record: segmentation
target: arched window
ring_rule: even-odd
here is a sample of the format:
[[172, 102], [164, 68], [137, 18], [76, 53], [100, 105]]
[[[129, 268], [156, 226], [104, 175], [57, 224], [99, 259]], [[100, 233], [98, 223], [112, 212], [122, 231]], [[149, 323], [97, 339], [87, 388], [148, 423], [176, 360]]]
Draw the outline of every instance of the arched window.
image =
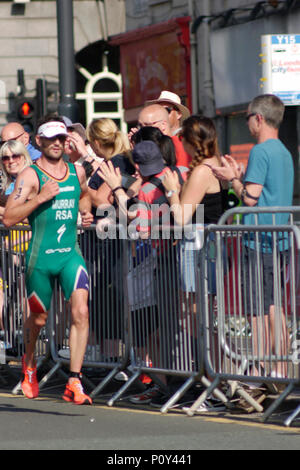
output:
[[[81, 90], [76, 95], [76, 99], [84, 105], [84, 112], [87, 126], [93, 119], [105, 117], [113, 119], [123, 132], [127, 132], [127, 125], [124, 119], [124, 113], [122, 95], [122, 78], [120, 73], [116, 73], [116, 66], [114, 71], [109, 70], [108, 63], [108, 56], [106, 52], [102, 53], [102, 63], [103, 61], [102, 71], [98, 72], [96, 70], [95, 61], [91, 68], [88, 63], [91, 59], [91, 55], [84, 65], [82, 63], [77, 66], [77, 71], [81, 77]], [[93, 53], [93, 59], [96, 57]]]

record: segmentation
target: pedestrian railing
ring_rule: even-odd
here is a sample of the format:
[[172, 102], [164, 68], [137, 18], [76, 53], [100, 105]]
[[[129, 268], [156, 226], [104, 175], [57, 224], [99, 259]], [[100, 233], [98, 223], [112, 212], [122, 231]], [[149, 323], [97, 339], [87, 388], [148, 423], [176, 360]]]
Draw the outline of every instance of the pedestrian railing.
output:
[[[126, 372], [128, 378], [106, 402], [111, 406], [128, 393], [133, 383], [143, 387], [141, 377], [144, 373], [169, 393], [169, 378], [177, 382], [176, 391], [160, 410], [165, 413], [178, 401], [193, 384], [201, 382], [204, 391], [187, 412], [191, 416], [212, 392], [228, 406], [232, 395], [223, 393], [223, 383], [243, 397], [259, 412], [263, 411], [262, 406], [250, 396], [240, 384], [247, 382], [284, 385], [285, 389], [264, 413], [263, 420], [267, 420], [299, 382], [298, 364], [299, 336], [299, 273], [298, 253], [300, 245], [300, 232], [295, 223], [300, 208], [269, 208], [263, 212], [272, 213], [270, 225], [259, 225], [259, 209], [236, 208], [225, 213], [219, 224], [200, 228], [200, 243], [183, 243], [172, 230], [167, 238], [161, 235], [151, 239], [130, 239], [117, 229], [115, 239], [100, 239], [94, 226], [84, 230], [78, 226], [78, 241], [87, 265], [90, 281], [89, 298], [90, 330], [87, 349], [83, 365], [84, 379], [92, 397], [99, 395], [118, 374]], [[11, 359], [22, 360], [22, 329], [28, 310], [25, 287], [24, 251], [30, 235], [30, 226], [20, 226], [10, 229], [0, 226], [2, 294], [3, 304], [0, 367], [13, 373], [8, 364]], [[38, 364], [49, 367], [40, 382], [41, 389], [53, 374], [58, 373], [65, 377], [64, 367], [70, 360], [69, 339], [71, 324], [70, 308], [57, 284], [54, 293], [47, 327], [41, 331], [37, 345]], [[233, 215], [242, 217], [252, 211], [255, 225], [228, 225]], [[274, 307], [270, 314], [264, 306], [267, 286], [272, 287]], [[277, 213], [288, 213], [285, 224], [276, 225]], [[296, 411], [286, 424], [290, 424], [300, 411]], [[19, 383], [12, 392], [19, 393]], [[266, 283], [266, 272], [272, 280]]]
[[[172, 235], [167, 239], [158, 238], [153, 240], [128, 239], [120, 232], [116, 239], [98, 240], [94, 227], [79, 234], [80, 247], [87, 264], [90, 280], [89, 310], [90, 314], [90, 333], [83, 368], [110, 369], [110, 373], [93, 386], [89, 380], [88, 385], [93, 388], [90, 394], [92, 398], [101, 393], [118, 374], [126, 372], [128, 379], [109, 399], [107, 403], [111, 406], [128, 392], [132, 384], [136, 383], [142, 387], [141, 376], [146, 374], [163, 389], [168, 392], [167, 378], [176, 377], [179, 383], [176, 395], [164, 408], [165, 412], [183, 395], [200, 376], [205, 386], [210, 383], [201, 372], [203, 361], [202, 343], [198, 331], [201, 331], [199, 312], [193, 310], [193, 302], [182, 294], [180, 283], [181, 258], [178, 242]], [[70, 320], [68, 308], [58, 287], [54, 295], [50, 330], [52, 335], [50, 339], [52, 357], [56, 363], [61, 365], [68, 363]], [[217, 389], [215, 394], [223, 396]]]
[[[298, 283], [296, 262], [300, 239], [300, 232], [296, 226], [218, 226], [208, 226], [206, 236], [213, 232], [216, 269], [216, 303], [209, 302], [209, 291], [206, 274], [210, 260], [205, 259], [202, 253], [200, 264], [204, 272], [200, 285], [202, 299], [207, 299], [204, 303], [205, 355], [205, 369], [208, 375], [220, 381], [227, 381], [231, 386], [233, 381], [272, 384], [286, 384], [287, 388], [264, 415], [264, 419], [268, 418], [299, 381], [298, 368], [298, 355], [299, 305], [296, 301], [296, 294]], [[261, 249], [265, 236], [271, 236], [272, 244], [272, 252], [266, 255]], [[267, 289], [273, 290], [273, 306], [270, 311], [266, 299]], [[258, 411], [262, 412], [262, 406], [256, 403], [243, 393], [244, 398]], [[285, 251], [279, 251], [283, 233], [285, 237]], [[190, 415], [201, 403], [200, 397], [191, 408]], [[255, 242], [250, 250], [247, 244], [249, 240], [249, 234], [253, 235], [250, 240]]]
[[[217, 291], [214, 306], [211, 302], [205, 301], [206, 356], [207, 363], [205, 367], [209, 374], [219, 380], [226, 378], [232, 387], [232, 381], [264, 383], [272, 389], [274, 382], [280, 386], [285, 386], [284, 390], [265, 412], [263, 418], [264, 422], [299, 383], [299, 307], [300, 297], [299, 274], [299, 231], [296, 225], [300, 210], [299, 207], [275, 208], [236, 208], [225, 213], [220, 219], [218, 225], [208, 227], [206, 237], [212, 232], [215, 242], [213, 248], [216, 258], [216, 277]], [[202, 299], [209, 299], [208, 288], [205, 284], [205, 276], [201, 276]], [[262, 407], [243, 392], [243, 396], [258, 411], [263, 411]], [[266, 299], [270, 288], [273, 292], [273, 306], [270, 312]], [[251, 216], [251, 226], [243, 225], [245, 215]], [[201, 402], [201, 396], [188, 413], [192, 414]], [[204, 258], [202, 252], [201, 266], [207, 268], [208, 260]], [[288, 225], [278, 226], [278, 217]], [[233, 219], [239, 223], [233, 226], [228, 225]], [[261, 225], [263, 219], [268, 221], [266, 226]]]

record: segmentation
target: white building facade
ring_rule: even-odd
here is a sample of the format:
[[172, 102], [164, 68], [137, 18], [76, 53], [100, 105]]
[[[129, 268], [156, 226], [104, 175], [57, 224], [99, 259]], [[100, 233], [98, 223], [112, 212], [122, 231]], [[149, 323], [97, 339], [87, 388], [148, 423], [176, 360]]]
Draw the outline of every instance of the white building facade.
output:
[[[25, 92], [27, 97], [34, 97], [36, 92], [36, 79], [44, 79], [53, 83], [58, 83], [59, 79], [58, 62], [57, 15], [56, 0], [44, 0], [4, 1], [0, 0], [0, 128], [10, 119], [14, 101], [13, 96], [19, 94], [18, 77], [18, 70], [22, 70], [24, 74]], [[85, 83], [88, 79], [88, 75], [92, 76], [103, 71], [106, 62], [110, 65], [110, 60], [103, 56], [109, 36], [125, 31], [125, 0], [73, 0], [74, 23], [74, 43], [75, 61], [77, 69], [82, 71], [77, 72], [78, 77], [77, 81], [82, 83], [77, 92], [84, 92]], [[81, 63], [76, 59], [86, 57], [88, 58]], [[118, 73], [118, 63], [113, 71]], [[83, 110], [85, 105], [81, 103]]]

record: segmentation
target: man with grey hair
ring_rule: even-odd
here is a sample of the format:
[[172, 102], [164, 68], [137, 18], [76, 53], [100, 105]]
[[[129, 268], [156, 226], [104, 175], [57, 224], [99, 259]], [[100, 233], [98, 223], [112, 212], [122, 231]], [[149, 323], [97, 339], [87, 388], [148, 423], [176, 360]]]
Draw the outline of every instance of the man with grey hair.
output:
[[[251, 150], [246, 171], [242, 181], [241, 167], [230, 156], [222, 157], [223, 166], [213, 168], [216, 175], [225, 180], [230, 181], [237, 196], [243, 200], [244, 205], [261, 207], [270, 206], [287, 206], [292, 205], [294, 177], [293, 161], [290, 153], [279, 138], [279, 128], [282, 122], [284, 114], [284, 104], [277, 96], [268, 94], [258, 96], [252, 100], [248, 107], [246, 118], [250, 133], [256, 139], [257, 143]], [[262, 214], [259, 220], [259, 224], [270, 223], [270, 215]], [[286, 214], [277, 214], [276, 224], [285, 223]], [[247, 224], [253, 223], [253, 217], [247, 216]]]
[[[262, 207], [291, 206], [293, 201], [294, 172], [293, 161], [291, 154], [279, 138], [279, 128], [282, 122], [284, 114], [284, 104], [277, 96], [270, 94], [256, 96], [249, 104], [246, 117], [250, 133], [256, 139], [257, 143], [251, 150], [245, 175], [243, 176], [237, 163], [230, 156], [222, 157], [223, 167], [213, 167], [214, 174], [220, 178], [231, 182], [236, 195], [241, 198], [245, 206], [254, 207]], [[245, 252], [245, 283], [248, 287], [257, 277], [258, 265], [256, 259], [260, 258], [262, 299], [257, 298], [256, 292], [253, 297], [248, 288], [246, 297], [247, 313], [251, 313], [252, 334], [254, 347], [253, 355], [276, 354], [284, 359], [287, 355], [289, 340], [285, 316], [283, 309], [275, 309], [274, 292], [278, 288], [275, 282], [274, 263], [274, 249], [280, 254], [279, 272], [285, 265], [284, 256], [287, 257], [288, 242], [286, 234], [282, 234], [275, 243], [270, 233], [261, 233], [257, 244], [255, 237], [250, 233], [248, 239], [243, 241]], [[272, 365], [271, 375], [276, 378], [287, 376], [287, 364], [283, 359], [274, 361]], [[274, 225], [273, 213], [260, 213], [257, 220], [259, 225]], [[275, 224], [280, 225], [288, 224], [289, 214], [276, 212], [275, 217]], [[250, 213], [245, 215], [243, 220], [245, 225], [255, 225], [255, 214]], [[282, 273], [278, 272], [279, 280]]]

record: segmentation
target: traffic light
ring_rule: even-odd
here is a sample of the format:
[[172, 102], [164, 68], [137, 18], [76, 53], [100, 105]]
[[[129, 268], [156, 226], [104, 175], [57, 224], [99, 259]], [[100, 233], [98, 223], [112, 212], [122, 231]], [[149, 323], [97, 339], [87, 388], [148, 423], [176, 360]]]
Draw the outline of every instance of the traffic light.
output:
[[35, 129], [37, 116], [36, 113], [36, 102], [35, 98], [31, 98], [22, 96], [17, 96], [15, 103], [15, 112], [17, 120], [22, 124], [26, 131], [30, 133], [30, 134], [34, 133]]
[[24, 98], [20, 103], [18, 109], [18, 114], [20, 119], [23, 120], [27, 120], [32, 118], [34, 114], [35, 109], [34, 105], [30, 99]]
[[39, 118], [46, 114], [57, 112], [59, 103], [58, 90], [58, 82], [50, 82], [44, 79], [36, 79], [36, 97], [37, 113], [37, 117]]

